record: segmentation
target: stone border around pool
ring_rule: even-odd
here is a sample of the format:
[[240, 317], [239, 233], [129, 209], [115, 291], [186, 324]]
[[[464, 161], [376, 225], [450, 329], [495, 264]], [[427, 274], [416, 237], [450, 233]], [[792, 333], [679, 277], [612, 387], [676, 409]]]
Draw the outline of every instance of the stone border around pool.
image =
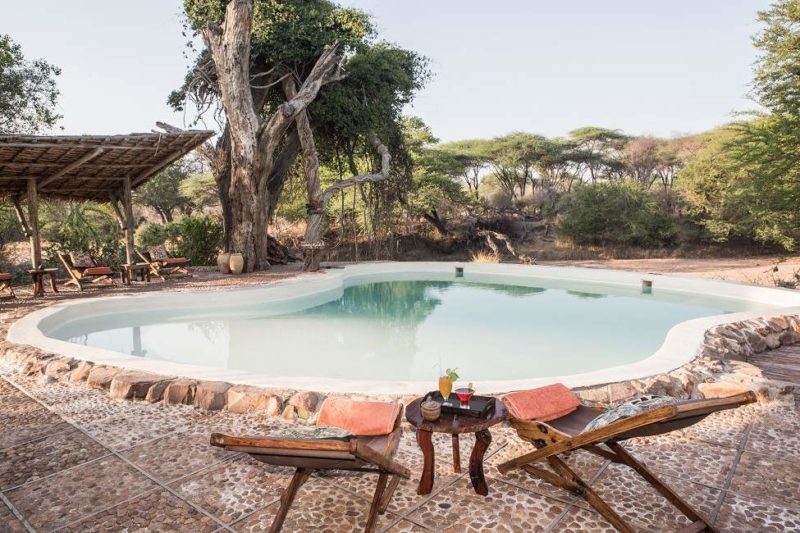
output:
[[[270, 388], [169, 376], [99, 364], [46, 352], [33, 346], [16, 344], [6, 340], [9, 325], [20, 317], [7, 312], [0, 325], [0, 356], [17, 364], [20, 372], [28, 376], [40, 376], [47, 384], [59, 381], [83, 384], [106, 391], [114, 399], [189, 405], [206, 410], [227, 410], [234, 413], [262, 412], [268, 416], [281, 417], [290, 421], [311, 421], [326, 395], [320, 392]], [[705, 332], [703, 344], [690, 362], [672, 371], [645, 378], [572, 389], [588, 405], [614, 405], [643, 394], [664, 394], [679, 398], [698, 398], [721, 397], [749, 390], [756, 392], [760, 401], [793, 401], [794, 384], [765, 378], [759, 368], [746, 362], [749, 355], [800, 342], [800, 313], [746, 319], [717, 325]], [[405, 405], [417, 396], [346, 394], [352, 398], [383, 400], [401, 400]]]
[[767, 316], [800, 314], [800, 291], [755, 286], [719, 281], [604, 269], [526, 265], [437, 262], [386, 262], [352, 265], [313, 276], [286, 280], [259, 287], [231, 288], [214, 292], [211, 301], [208, 291], [165, 292], [105, 297], [56, 303], [33, 311], [13, 323], [7, 335], [8, 341], [34, 346], [43, 351], [107, 366], [160, 375], [185, 377], [197, 381], [222, 381], [237, 385], [250, 385], [270, 389], [312, 390], [334, 394], [388, 395], [399, 396], [424, 393], [430, 389], [429, 383], [420, 381], [339, 379], [309, 376], [285, 377], [132, 356], [96, 347], [79, 345], [47, 336], [46, 331], [65, 321], [132, 310], [189, 309], [211, 305], [226, 307], [269, 303], [278, 306], [282, 312], [292, 312], [338, 297], [346, 287], [365, 282], [416, 279], [451, 280], [461, 267], [465, 281], [527, 285], [544, 283], [555, 288], [594, 290], [603, 286], [609, 291], [640, 292], [643, 281], [650, 281], [653, 292], [662, 290], [674, 301], [699, 296], [720, 297], [761, 304], [769, 310], [702, 317], [679, 323], [669, 330], [660, 348], [650, 356], [635, 362], [586, 372], [541, 378], [480, 380], [480, 390], [487, 394], [532, 388], [559, 381], [571, 388], [596, 388], [602, 384], [639, 380], [672, 372], [691, 362], [697, 355], [706, 331], [720, 324]]

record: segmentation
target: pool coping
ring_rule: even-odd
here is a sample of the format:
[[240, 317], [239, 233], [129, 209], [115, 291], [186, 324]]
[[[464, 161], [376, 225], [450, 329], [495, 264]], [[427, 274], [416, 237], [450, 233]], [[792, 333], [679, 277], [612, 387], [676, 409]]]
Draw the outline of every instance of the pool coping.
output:
[[155, 293], [102, 297], [89, 300], [58, 303], [28, 314], [11, 325], [7, 337], [8, 342], [33, 346], [41, 350], [101, 365], [205, 381], [221, 381], [237, 385], [250, 385], [274, 389], [306, 390], [327, 393], [351, 393], [371, 395], [404, 395], [425, 393], [433, 387], [429, 381], [375, 381], [336, 379], [302, 376], [282, 378], [261, 374], [142, 358], [93, 347], [79, 345], [48, 337], [42, 329], [49, 330], [59, 317], [70, 319], [97, 313], [106, 304], [120, 312], [143, 307], [176, 306], [175, 300], [188, 307], [213, 295], [219, 306], [270, 301], [301, 306], [304, 300], [328, 292], [333, 296], [350, 284], [389, 277], [397, 279], [422, 273], [440, 275], [454, 274], [456, 268], [463, 268], [465, 275], [494, 276], [519, 280], [529, 277], [575, 283], [588, 282], [611, 286], [640, 287], [642, 280], [652, 281], [653, 289], [723, 297], [769, 304], [769, 309], [704, 317], [679, 323], [669, 330], [660, 348], [650, 356], [638, 362], [578, 374], [526, 379], [480, 381], [481, 393], [494, 394], [536, 387], [559, 381], [571, 388], [583, 388], [642, 379], [671, 372], [693, 361], [701, 351], [707, 331], [718, 325], [768, 316], [800, 313], [800, 292], [787, 289], [772, 288], [722, 281], [603, 269], [530, 265], [435, 262], [388, 262], [359, 264], [325, 272], [319, 275], [283, 280], [265, 286], [229, 288], [211, 292], [201, 290], [176, 293]]

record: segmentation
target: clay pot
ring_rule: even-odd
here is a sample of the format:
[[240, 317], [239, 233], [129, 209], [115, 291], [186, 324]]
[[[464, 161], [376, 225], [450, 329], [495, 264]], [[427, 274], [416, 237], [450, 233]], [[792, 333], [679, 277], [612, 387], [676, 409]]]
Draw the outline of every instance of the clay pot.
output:
[[425, 420], [431, 421], [435, 421], [439, 419], [441, 412], [441, 408], [440, 404], [434, 401], [429, 401], [421, 403], [420, 409], [422, 416]]
[[224, 274], [231, 274], [230, 263], [230, 258], [231, 254], [226, 252], [219, 254], [217, 258], [217, 263], [218, 271]]
[[237, 275], [242, 273], [244, 266], [244, 259], [242, 253], [231, 253], [229, 261], [230, 270], [232, 273]]

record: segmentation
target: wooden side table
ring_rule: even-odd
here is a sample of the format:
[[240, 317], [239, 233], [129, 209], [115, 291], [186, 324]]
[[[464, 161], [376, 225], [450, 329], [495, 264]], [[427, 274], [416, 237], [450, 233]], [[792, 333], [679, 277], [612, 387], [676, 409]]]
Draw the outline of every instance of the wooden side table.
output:
[[406, 418], [416, 429], [416, 437], [424, 457], [423, 470], [417, 492], [421, 495], [429, 494], [433, 489], [435, 460], [432, 439], [433, 433], [443, 433], [452, 435], [454, 462], [454, 472], [460, 473], [459, 435], [463, 433], [474, 433], [476, 438], [469, 462], [469, 475], [475, 492], [484, 496], [489, 494], [483, 471], [483, 459], [492, 439], [488, 428], [504, 421], [508, 415], [502, 401], [496, 400], [494, 410], [484, 418], [480, 418], [443, 412], [438, 420], [431, 422], [422, 418], [420, 408], [423, 398], [417, 398], [406, 407]]
[[33, 297], [39, 297], [44, 295], [44, 276], [49, 274], [51, 290], [55, 293], [59, 293], [56, 282], [56, 277], [58, 270], [57, 268], [42, 268], [38, 269], [32, 269], [27, 271], [31, 277], [33, 286]]
[[120, 273], [122, 282], [127, 285], [131, 284], [133, 278], [138, 274], [141, 281], [145, 281], [150, 282], [150, 265], [147, 263], [137, 263], [133, 264], [122, 264]]

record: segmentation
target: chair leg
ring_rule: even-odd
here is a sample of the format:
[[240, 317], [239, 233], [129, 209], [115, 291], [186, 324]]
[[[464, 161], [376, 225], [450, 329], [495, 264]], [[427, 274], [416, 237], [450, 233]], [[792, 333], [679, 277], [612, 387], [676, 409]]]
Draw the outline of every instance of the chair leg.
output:
[[372, 533], [375, 529], [376, 522], [379, 514], [379, 509], [382, 502], [384, 493], [387, 485], [388, 475], [387, 473], [380, 473], [378, 479], [375, 492], [373, 498], [369, 511], [368, 519], [364, 529], [365, 533]]
[[635, 533], [633, 529], [593, 490], [562, 460], [555, 456], [547, 457], [548, 462], [555, 471], [571, 485], [575, 487], [574, 492], [583, 498], [596, 510], [602, 515], [616, 528], [623, 533]]
[[678, 509], [688, 518], [693, 522], [702, 522], [705, 526], [706, 531], [716, 531], [711, 524], [711, 520], [695, 509], [679, 495], [666, 485], [633, 456], [617, 443], [607, 443], [608, 447], [613, 450], [624, 463], [635, 471]]
[[380, 514], [384, 514], [387, 510], [390, 503], [393, 495], [395, 491], [401, 480], [400, 476], [394, 475], [389, 482], [378, 510]]
[[280, 497], [280, 506], [274, 518], [270, 529], [270, 533], [278, 533], [282, 527], [288, 512], [294, 500], [299, 489], [312, 473], [312, 469], [302, 468], [297, 468], [288, 486]]

